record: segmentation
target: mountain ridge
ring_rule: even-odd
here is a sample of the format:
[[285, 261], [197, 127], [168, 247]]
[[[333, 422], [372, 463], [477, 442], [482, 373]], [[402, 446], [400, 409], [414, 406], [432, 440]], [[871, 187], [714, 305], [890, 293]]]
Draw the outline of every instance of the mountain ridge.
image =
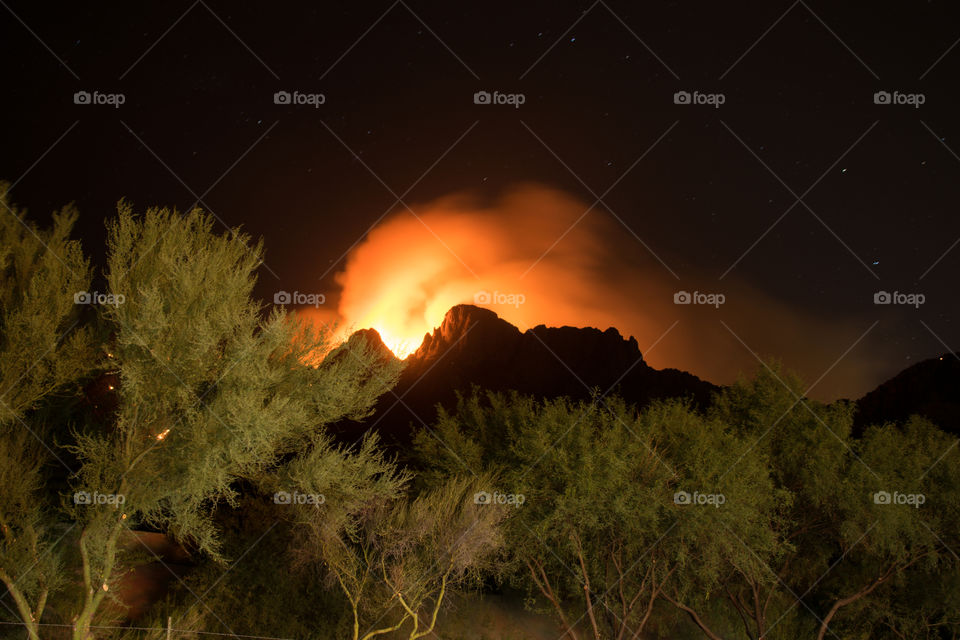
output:
[[[660, 398], [685, 397], [702, 410], [709, 405], [712, 395], [722, 388], [691, 373], [671, 368], [655, 369], [647, 364], [634, 337], [624, 338], [616, 328], [551, 327], [541, 324], [523, 332], [490, 310], [462, 303], [449, 309], [440, 325], [425, 335], [420, 347], [407, 357], [397, 386], [380, 398], [373, 416], [364, 422], [337, 426], [338, 432], [354, 436], [374, 427], [389, 441], [405, 443], [413, 431], [434, 422], [437, 405], [454, 410], [458, 393], [469, 393], [474, 386], [489, 391], [516, 391], [542, 398], [565, 396], [587, 400], [597, 394], [615, 393], [640, 407]], [[855, 433], [860, 434], [868, 424], [905, 421], [912, 413], [925, 416], [950, 433], [960, 434], [960, 354], [949, 353], [910, 366], [852, 403], [856, 403]], [[364, 338], [386, 358], [396, 358], [372, 328], [355, 332], [350, 339]]]
[[[455, 406], [457, 393], [469, 392], [473, 385], [491, 391], [515, 391], [543, 398], [563, 396], [587, 400], [596, 393], [616, 393], [639, 407], [659, 398], [686, 396], [698, 407], [705, 407], [719, 387], [692, 374], [674, 369], [657, 370], [646, 364], [635, 337], [624, 338], [617, 329], [536, 326], [523, 332], [489, 309], [464, 304], [451, 307], [440, 326], [425, 335], [419, 348], [407, 357], [397, 386], [381, 398], [373, 416], [360, 427], [375, 428], [389, 439], [404, 442], [412, 430], [431, 423], [436, 416], [436, 404], [452, 410]], [[374, 330], [365, 330], [364, 334], [377, 350], [387, 350]]]

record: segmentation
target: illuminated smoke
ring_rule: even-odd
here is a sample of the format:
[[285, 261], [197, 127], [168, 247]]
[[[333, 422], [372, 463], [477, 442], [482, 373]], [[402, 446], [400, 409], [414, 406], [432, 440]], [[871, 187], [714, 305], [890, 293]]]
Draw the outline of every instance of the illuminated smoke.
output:
[[[338, 307], [341, 337], [356, 329], [375, 327], [390, 350], [402, 358], [418, 348], [425, 334], [438, 327], [449, 308], [462, 302], [487, 307], [524, 331], [534, 325], [616, 327], [625, 337], [636, 336], [646, 361], [653, 366], [682, 368], [720, 384], [732, 381], [739, 372], [751, 372], [759, 365], [752, 353], [776, 356], [814, 381], [862, 332], [854, 322], [847, 327], [814, 319], [730, 278], [721, 281], [685, 270], [677, 280], [634, 236], [600, 208], [588, 211], [589, 205], [560, 191], [537, 185], [522, 185], [491, 201], [465, 192], [395, 212], [375, 227], [347, 258], [344, 270], [335, 277], [342, 289]], [[863, 374], [868, 365], [853, 353], [812, 394], [828, 395], [865, 390]], [[723, 292], [727, 299], [721, 308], [675, 305], [673, 296], [677, 290]]]

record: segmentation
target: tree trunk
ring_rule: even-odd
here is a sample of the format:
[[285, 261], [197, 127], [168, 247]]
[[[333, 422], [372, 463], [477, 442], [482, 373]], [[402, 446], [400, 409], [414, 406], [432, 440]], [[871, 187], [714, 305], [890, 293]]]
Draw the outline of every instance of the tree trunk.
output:
[[[558, 599], [551, 588], [549, 581], [541, 565], [533, 560], [527, 560], [526, 563], [530, 571], [535, 584], [537, 585], [541, 592], [551, 603], [554, 607], [565, 631], [565, 635], [569, 635], [572, 640], [579, 640], [579, 638], [568, 620]], [[538, 577], [534, 567], [535, 562], [540, 573], [540, 577]]]
[[703, 632], [711, 640], [723, 640], [720, 636], [715, 633], [704, 623], [695, 610], [671, 597], [664, 591], [660, 594], [675, 606], [687, 613], [691, 619]]
[[817, 636], [817, 640], [823, 640], [828, 629], [829, 623], [841, 608], [858, 600], [868, 595], [875, 589], [894, 571], [895, 567], [891, 567], [888, 571], [878, 578], [870, 585], [848, 597], [836, 601], [825, 616], [822, 622]]

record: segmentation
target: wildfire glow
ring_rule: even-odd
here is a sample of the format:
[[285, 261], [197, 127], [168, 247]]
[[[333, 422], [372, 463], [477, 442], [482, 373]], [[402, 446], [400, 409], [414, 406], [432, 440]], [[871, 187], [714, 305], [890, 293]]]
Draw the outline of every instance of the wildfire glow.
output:
[[416, 350], [420, 342], [407, 337], [399, 336], [391, 332], [390, 328], [393, 324], [387, 316], [369, 322], [372, 328], [376, 328], [384, 343], [397, 358], [404, 359]]
[[589, 272], [601, 263], [605, 249], [597, 234], [598, 222], [581, 219], [589, 207], [559, 191], [537, 186], [527, 186], [513, 190], [496, 202], [479, 202], [477, 198], [461, 195], [448, 197], [422, 207], [400, 211], [376, 227], [348, 257], [345, 270], [336, 277], [342, 288], [339, 311], [343, 335], [360, 328], [375, 328], [387, 346], [402, 359], [418, 348], [425, 334], [440, 325], [446, 312], [454, 305], [464, 303], [487, 307], [522, 329], [542, 323], [608, 327], [616, 324], [618, 314], [614, 306], [597, 304], [607, 286], [598, 286], [599, 274]]
[[[633, 211], [628, 224], [602, 208], [541, 185], [524, 185], [493, 199], [462, 193], [412, 207], [413, 213], [401, 207], [377, 226], [348, 255], [343, 270], [335, 277], [341, 289], [336, 313], [318, 311], [314, 317], [323, 324], [337, 323], [337, 338], [344, 339], [357, 329], [374, 328], [397, 357], [404, 358], [419, 347], [425, 335], [441, 325], [447, 310], [458, 304], [473, 304], [491, 309], [523, 332], [537, 325], [617, 328], [624, 337], [635, 336], [645, 360], [652, 366], [682, 368], [718, 383], [731, 382], [738, 373], [758, 366], [751, 352], [730, 331], [747, 336], [754, 352], [777, 355], [814, 379], [862, 330], [857, 322], [849, 322], [849, 331], [841, 330], [835, 318], [827, 322], [790, 307], [732, 277], [718, 282], [716, 270], [698, 271], [695, 266], [665, 252], [684, 243], [683, 233], [664, 234], [662, 222], [647, 224], [642, 212]], [[832, 374], [844, 378], [852, 396], [865, 390], [863, 381], [875, 367], [876, 362], [850, 354]], [[719, 308], [674, 303], [678, 291], [722, 292], [727, 302]]]

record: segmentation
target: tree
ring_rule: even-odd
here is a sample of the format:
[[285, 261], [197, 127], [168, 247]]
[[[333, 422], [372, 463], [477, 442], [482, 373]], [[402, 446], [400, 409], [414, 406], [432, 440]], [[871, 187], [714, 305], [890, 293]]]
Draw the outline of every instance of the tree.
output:
[[12, 598], [30, 639], [39, 638], [39, 625], [50, 595], [62, 584], [59, 551], [56, 547], [54, 510], [57, 505], [50, 502], [43, 490], [44, 468], [54, 456], [42, 410], [55, 395], [67, 393], [92, 368], [90, 332], [80, 324], [80, 317], [74, 296], [89, 289], [90, 269], [78, 243], [69, 238], [78, 213], [71, 206], [54, 213], [51, 229], [43, 231], [27, 220], [26, 213], [8, 201], [8, 184], [0, 184], [0, 578]]
[[850, 459], [848, 470], [838, 492], [840, 509], [836, 544], [844, 570], [826, 575], [822, 598], [825, 608], [817, 634], [819, 640], [835, 628], [844, 628], [836, 622], [849, 609], [853, 610], [852, 619], [858, 627], [879, 622], [893, 634], [920, 626], [926, 635], [937, 627], [944, 627], [956, 635], [960, 630], [956, 596], [949, 596], [939, 603], [927, 598], [919, 602], [919, 610], [906, 611], [896, 606], [879, 616], [864, 603], [870, 600], [883, 601], [889, 590], [905, 595], [907, 585], [924, 579], [923, 593], [934, 592], [947, 584], [955, 584], [960, 561], [954, 549], [960, 548], [960, 476], [956, 438], [941, 431], [927, 420], [914, 416], [903, 426], [889, 424], [868, 428]]
[[260, 306], [252, 297], [256, 269], [261, 263], [263, 247], [235, 230], [217, 235], [211, 217], [197, 209], [183, 216], [165, 209], [151, 209], [139, 218], [127, 204], [120, 203], [117, 220], [109, 225], [107, 282], [110, 299], [98, 308], [105, 331], [111, 335], [110, 362], [119, 377], [119, 403], [115, 423], [105, 430], [79, 430], [71, 449], [82, 462], [74, 489], [89, 499], [71, 509], [82, 530], [79, 541], [83, 572], [83, 597], [74, 618], [74, 640], [86, 640], [100, 606], [115, 582], [122, 534], [137, 525], [166, 531], [213, 560], [222, 560], [220, 537], [212, 515], [219, 503], [235, 504], [237, 480], [259, 483], [286, 457], [318, 440], [324, 425], [345, 418], [361, 418], [370, 411], [377, 397], [396, 382], [399, 366], [383, 362], [366, 344], [350, 345], [351, 357], [325, 360], [317, 367], [307, 364], [329, 349], [329, 336], [277, 308], [263, 318]]
[[[483, 571], [489, 569], [503, 542], [500, 526], [506, 515], [506, 506], [476, 501], [475, 497], [491, 486], [492, 479], [488, 475], [470, 479], [452, 478], [414, 498], [396, 494], [395, 489], [406, 480], [406, 476], [380, 475], [380, 490], [346, 496], [338, 491], [333, 500], [326, 499], [319, 508], [298, 507], [295, 517], [304, 534], [300, 554], [306, 562], [321, 561], [348, 601], [351, 617], [351, 639], [366, 640], [409, 627], [404, 632], [410, 640], [432, 635], [440, 609], [451, 592], [479, 579]], [[292, 479], [299, 486], [315, 492], [323, 486], [305, 464], [293, 472]], [[369, 487], [378, 485], [364, 482], [359, 485]], [[370, 627], [361, 633], [361, 623]]]
[[[827, 405], [806, 398], [803, 382], [774, 362], [763, 364], [752, 380], [739, 380], [717, 395], [710, 411], [711, 418], [729, 425], [747, 444], [741, 455], [758, 457], [768, 464], [777, 498], [763, 514], [773, 538], [770, 552], [756, 575], [733, 566], [724, 580], [724, 604], [742, 622], [747, 638], [770, 638], [775, 629], [780, 637], [788, 638], [814, 632], [814, 620], [805, 606], [797, 602], [815, 590], [819, 579], [828, 569], [835, 550], [836, 514], [838, 507], [838, 489], [847, 471], [854, 441], [851, 437], [852, 406], [843, 402]], [[739, 473], [739, 461], [728, 473]]]
[[703, 614], [712, 592], [720, 588], [720, 577], [731, 564], [759, 571], [757, 555], [766, 553], [772, 544], [761, 514], [773, 499], [766, 468], [758, 458], [748, 458], [738, 474], [724, 475], [747, 444], [733, 436], [722, 422], [707, 420], [681, 401], [658, 403], [639, 413], [618, 399], [579, 404], [562, 399], [539, 402], [518, 395], [476, 394], [460, 403], [455, 414], [442, 413], [433, 433], [419, 433], [416, 440], [422, 462], [449, 471], [460, 465], [501, 473], [506, 490], [525, 495], [524, 503], [506, 523], [508, 558], [501, 575], [541, 597], [555, 614], [568, 637], [576, 639], [585, 628], [591, 638], [638, 638], [647, 630], [658, 602], [669, 602], [690, 617], [710, 637], [719, 637]]
[[380, 574], [390, 594], [402, 606], [401, 620], [408, 619], [411, 624], [408, 640], [413, 640], [432, 634], [444, 599], [452, 589], [466, 583], [479, 584], [483, 570], [491, 567], [490, 561], [504, 542], [499, 526], [506, 516], [508, 506], [479, 501], [477, 497], [487, 494], [492, 480], [489, 475], [468, 479], [456, 478], [410, 501], [400, 501], [392, 510], [381, 535], [382, 547], [379, 556]]
[[[958, 523], [957, 500], [960, 487], [955, 440], [926, 421], [914, 418], [903, 427], [888, 425], [870, 428], [860, 440], [852, 438], [853, 406], [845, 401], [827, 405], [804, 398], [803, 383], [774, 364], [764, 366], [752, 381], [739, 381], [718, 395], [711, 411], [713, 418], [727, 423], [753, 445], [745, 455], [758, 455], [768, 461], [777, 492], [784, 497], [765, 513], [775, 544], [760, 576], [736, 569], [724, 579], [725, 602], [743, 621], [748, 638], [824, 637], [842, 629], [870, 630], [870, 637], [916, 637], [937, 628], [957, 628], [958, 607], [949, 587], [955, 580]], [[895, 503], [899, 496], [913, 497], [913, 505]]]
[[[396, 500], [401, 498], [410, 475], [400, 471], [376, 449], [377, 437], [372, 435], [361, 442], [357, 456], [346, 456], [329, 441], [324, 441], [296, 456], [283, 470], [278, 479], [278, 488], [286, 488], [286, 495], [302, 495], [310, 499], [302, 503], [291, 499], [284, 515], [291, 524], [295, 537], [294, 552], [299, 566], [309, 568], [321, 563], [335, 580], [336, 586], [346, 597], [351, 616], [351, 638], [359, 639], [362, 607], [370, 608], [371, 592], [376, 590], [377, 575], [373, 557], [380, 542], [381, 527], [385, 514]], [[363, 640], [373, 636], [367, 632]]]

